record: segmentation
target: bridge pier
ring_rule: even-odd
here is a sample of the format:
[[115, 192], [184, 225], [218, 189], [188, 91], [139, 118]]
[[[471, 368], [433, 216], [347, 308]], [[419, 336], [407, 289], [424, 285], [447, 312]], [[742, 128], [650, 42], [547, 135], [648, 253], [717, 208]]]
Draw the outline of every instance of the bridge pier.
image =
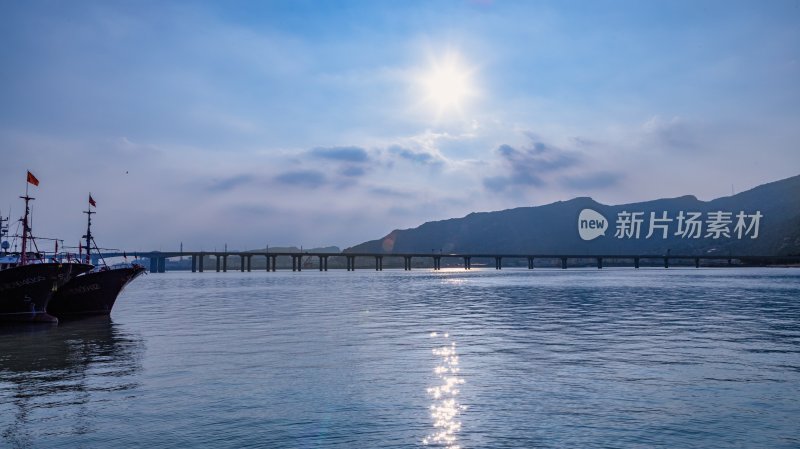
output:
[[404, 256], [404, 270], [409, 271], [411, 271], [411, 256]]
[[204, 270], [204, 263], [203, 265], [204, 259], [204, 254], [202, 253], [200, 253], [198, 257], [198, 271], [202, 273]]
[[376, 268], [375, 266], [376, 271], [382, 271], [382, 256], [376, 256], [375, 258]]
[[699, 258], [695, 258], [695, 267], [698, 268], [700, 267], [700, 260]]
[[668, 257], [664, 257], [664, 267], [665, 269], [669, 268], [669, 259]]
[[567, 259], [566, 257], [562, 257], [561, 260], [562, 264], [561, 268], [563, 269], [567, 269]]
[[501, 270], [502, 268], [502, 257], [495, 257], [495, 269], [497, 270]]
[[527, 258], [528, 264], [528, 269], [534, 269], [534, 259], [533, 257], [529, 257]]
[[602, 257], [598, 257], [597, 260], [597, 267], [598, 269], [602, 269], [603, 267], [603, 259]]
[[227, 272], [227, 263], [228, 255], [226, 254], [225, 253], [222, 257], [222, 268], [223, 272]]
[[192, 254], [191, 257], [191, 272], [196, 272], [197, 258], [198, 257], [194, 254]]
[[433, 267], [434, 271], [437, 271], [441, 269], [441, 256], [434, 256], [433, 259]]
[[243, 272], [245, 271], [245, 257], [244, 255], [240, 255], [240, 271]]
[[157, 273], [158, 271], [158, 259], [154, 257], [151, 257], [150, 260], [150, 272], [153, 273]]
[[346, 256], [347, 270], [348, 271], [355, 271], [355, 256]]
[[272, 255], [274, 256], [270, 256], [271, 260], [271, 264], [267, 264], [270, 265], [271, 265], [271, 271], [274, 272], [276, 271], [277, 261], [277, 255]]
[[166, 269], [166, 258], [162, 257], [158, 257], [160, 258], [157, 258], [158, 266], [158, 273], [165, 273]]
[[465, 270], [470, 270], [471, 268], [471, 257], [463, 257], [464, 262], [464, 266]]
[[640, 258], [636, 257], [635, 259], [634, 257], [634, 265], [635, 269], [639, 269], [640, 267]]

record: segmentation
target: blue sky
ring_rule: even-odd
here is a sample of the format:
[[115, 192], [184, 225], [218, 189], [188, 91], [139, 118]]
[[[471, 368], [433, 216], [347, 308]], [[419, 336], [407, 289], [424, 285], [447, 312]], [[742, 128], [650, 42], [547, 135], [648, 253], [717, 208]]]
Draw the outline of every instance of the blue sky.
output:
[[0, 213], [19, 216], [27, 168], [43, 182], [35, 191], [36, 233], [78, 241], [88, 191], [98, 202], [95, 231], [101, 244], [132, 249], [175, 249], [182, 240], [187, 248], [339, 245], [345, 247], [427, 221], [586, 196], [611, 204], [693, 194], [707, 200], [800, 173], [800, 2], [514, 2], [490, 1], [416, 2], [5, 2], [0, 19], [0, 155], [4, 168]]

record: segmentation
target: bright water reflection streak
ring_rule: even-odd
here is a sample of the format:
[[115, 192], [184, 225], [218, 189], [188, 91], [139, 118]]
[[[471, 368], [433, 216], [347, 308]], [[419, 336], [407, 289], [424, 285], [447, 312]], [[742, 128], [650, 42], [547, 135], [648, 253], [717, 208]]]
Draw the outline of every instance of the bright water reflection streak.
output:
[[442, 445], [448, 449], [460, 449], [457, 440], [457, 434], [461, 429], [461, 422], [458, 418], [461, 412], [466, 410], [466, 406], [461, 405], [457, 399], [460, 392], [459, 385], [464, 384], [464, 379], [460, 376], [459, 359], [456, 350], [456, 343], [450, 339], [449, 333], [440, 334], [434, 331], [430, 336], [434, 338], [442, 338], [444, 345], [437, 347], [432, 350], [433, 355], [439, 357], [438, 364], [434, 370], [437, 377], [437, 385], [428, 388], [427, 393], [434, 399], [430, 408], [435, 432], [422, 440], [424, 445], [435, 444]]

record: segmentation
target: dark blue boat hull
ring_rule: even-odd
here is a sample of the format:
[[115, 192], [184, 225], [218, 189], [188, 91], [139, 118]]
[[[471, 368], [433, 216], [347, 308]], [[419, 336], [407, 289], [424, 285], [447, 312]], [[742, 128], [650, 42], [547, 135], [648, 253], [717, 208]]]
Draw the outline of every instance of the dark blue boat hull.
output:
[[35, 322], [57, 322], [56, 318], [47, 312], [49, 303], [57, 290], [78, 274], [83, 273], [91, 269], [92, 265], [76, 263], [37, 263], [13, 267], [0, 270], [0, 321]]
[[131, 267], [117, 268], [90, 272], [74, 277], [54, 294], [47, 309], [48, 313], [60, 319], [90, 315], [110, 315], [112, 309], [118, 296], [127, 284], [145, 271], [140, 265]]

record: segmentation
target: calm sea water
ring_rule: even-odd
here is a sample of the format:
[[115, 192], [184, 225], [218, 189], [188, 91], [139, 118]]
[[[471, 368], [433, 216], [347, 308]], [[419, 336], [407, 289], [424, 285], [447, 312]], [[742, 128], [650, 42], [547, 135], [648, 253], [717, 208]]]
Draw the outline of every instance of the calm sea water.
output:
[[579, 447], [800, 447], [800, 269], [650, 269], [552, 270], [397, 271], [153, 274], [137, 279], [122, 295], [111, 317], [0, 332], [0, 447], [137, 447], [160, 448], [187, 447], [387, 448], [436, 447], [490, 448]]

